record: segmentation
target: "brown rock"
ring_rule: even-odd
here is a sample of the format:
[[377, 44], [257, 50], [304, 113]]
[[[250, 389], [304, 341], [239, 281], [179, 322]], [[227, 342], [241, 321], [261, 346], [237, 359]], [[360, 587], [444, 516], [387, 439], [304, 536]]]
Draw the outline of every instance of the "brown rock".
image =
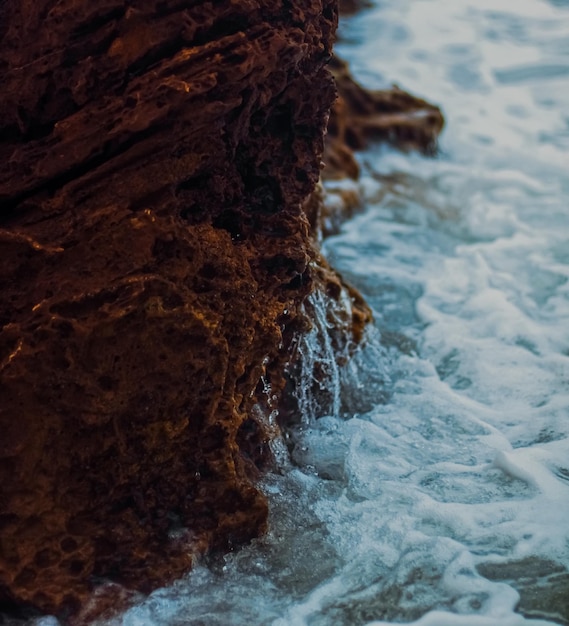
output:
[[332, 107], [325, 144], [323, 180], [328, 182], [325, 196], [320, 203], [321, 211], [320, 227], [324, 236], [336, 233], [340, 225], [364, 204], [356, 187], [349, 187], [344, 184], [334, 185], [333, 181], [358, 180], [360, 171], [354, 152], [365, 148], [372, 142], [386, 141], [402, 151], [417, 150], [428, 155], [435, 154], [437, 139], [444, 126], [444, 118], [439, 108], [394, 86], [387, 90], [367, 90], [352, 78], [347, 63], [334, 56], [330, 64], [338, 89], [338, 96]]
[[368, 0], [339, 0], [339, 9], [341, 15], [349, 15], [355, 13], [364, 8], [367, 8], [371, 6], [371, 2]]
[[262, 375], [277, 395], [284, 385], [283, 369], [292, 336], [306, 323], [300, 307], [312, 287], [317, 260], [301, 204], [318, 180], [323, 131], [335, 87], [323, 64], [329, 57], [337, 17], [333, 0], [227, 0], [217, 3], [123, 0], [89, 3], [78, 0], [4, 0], [0, 6], [0, 247], [0, 601], [67, 615], [84, 605], [98, 581], [108, 580], [145, 592], [184, 573], [197, 552], [241, 543], [261, 532], [266, 522], [266, 502], [253, 483], [270, 429], [253, 405], [260, 401]]
[[347, 63], [335, 56], [331, 60], [330, 66], [338, 88], [339, 96], [333, 107], [328, 128], [328, 139], [327, 149], [333, 148], [335, 139], [353, 150], [360, 150], [366, 147], [370, 140], [381, 140], [390, 142], [400, 149], [407, 150], [415, 149], [430, 154], [436, 149], [436, 140], [444, 125], [444, 119], [439, 108], [394, 86], [388, 90], [367, 90], [357, 83], [352, 77]]

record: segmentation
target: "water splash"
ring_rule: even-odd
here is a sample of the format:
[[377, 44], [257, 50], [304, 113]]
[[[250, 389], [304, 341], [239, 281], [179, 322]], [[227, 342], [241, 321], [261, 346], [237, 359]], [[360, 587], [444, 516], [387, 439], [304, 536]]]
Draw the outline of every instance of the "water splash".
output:
[[362, 341], [356, 345], [352, 339], [352, 303], [348, 291], [342, 288], [340, 297], [336, 299], [330, 297], [321, 290], [317, 290], [310, 295], [305, 306], [305, 314], [312, 320], [312, 329], [298, 337], [293, 351], [296, 352], [295, 363], [291, 373], [295, 385], [294, 392], [298, 405], [300, 423], [305, 426], [324, 416], [336, 418], [348, 417], [359, 411], [367, 410], [385, 395], [386, 385], [389, 381], [389, 365], [390, 359], [388, 351], [381, 343], [381, 335], [377, 328], [370, 326], [365, 330]]
[[341, 407], [341, 388], [339, 360], [345, 358], [348, 347], [344, 348], [343, 353], [337, 354], [333, 345], [332, 334], [344, 325], [346, 310], [345, 303], [326, 298], [322, 291], [318, 290], [308, 296], [308, 301], [304, 306], [304, 312], [313, 322], [312, 329], [297, 338], [296, 357], [298, 372], [296, 377], [295, 392], [302, 423], [307, 424], [324, 414], [329, 414], [339, 418]]

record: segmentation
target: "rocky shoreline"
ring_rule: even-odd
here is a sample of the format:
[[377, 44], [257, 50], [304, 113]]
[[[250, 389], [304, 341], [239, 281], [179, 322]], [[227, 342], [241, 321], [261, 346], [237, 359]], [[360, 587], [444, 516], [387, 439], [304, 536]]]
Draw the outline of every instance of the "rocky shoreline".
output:
[[324, 135], [337, 90], [329, 66], [337, 21], [335, 1], [251, 1], [212, 3], [110, 0], [92, 6], [76, 0], [5, 1], [0, 8], [0, 66], [5, 80], [0, 98], [0, 291], [0, 602], [4, 611], [29, 607], [71, 621], [89, 621], [95, 596], [95, 614], [128, 600], [123, 589], [146, 593], [184, 574], [197, 554], [234, 547], [264, 532], [268, 505], [255, 480], [271, 463], [268, 443], [278, 427], [267, 416], [291, 401], [286, 371], [294, 338], [311, 326], [303, 303], [315, 288], [352, 304], [335, 332], [341, 342], [358, 341], [370, 316], [368, 307], [321, 258], [317, 245], [327, 201], [317, 187], [324, 153], [324, 177], [358, 176], [352, 152], [371, 136], [429, 149], [443, 125], [439, 110], [398, 91], [370, 94], [353, 82], [345, 65], [335, 59], [331, 65], [341, 97], [334, 105], [325, 149]]

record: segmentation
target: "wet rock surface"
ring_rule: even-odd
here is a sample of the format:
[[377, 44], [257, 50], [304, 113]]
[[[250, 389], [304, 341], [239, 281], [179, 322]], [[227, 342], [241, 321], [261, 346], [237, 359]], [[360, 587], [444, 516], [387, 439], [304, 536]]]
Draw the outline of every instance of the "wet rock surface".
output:
[[477, 566], [478, 572], [483, 576], [491, 580], [505, 582], [515, 588], [521, 596], [516, 611], [529, 618], [549, 620], [566, 626], [569, 622], [569, 573], [564, 566], [556, 562], [533, 557], [528, 557], [515, 561], [511, 561], [499, 563], [484, 563]]
[[196, 553], [213, 548], [226, 549], [261, 533], [266, 522], [266, 501], [253, 484], [265, 457], [270, 430], [254, 407], [268, 383], [276, 396], [284, 385], [283, 370], [291, 337], [307, 322], [299, 307], [313, 286], [316, 255], [301, 204], [319, 178], [324, 129], [335, 89], [325, 64], [330, 55], [336, 19], [335, 2], [228, 1], [224, 3], [111, 1], [100, 3], [6, 0], [0, 8], [0, 67], [4, 78], [0, 101], [0, 398], [0, 599], [4, 606], [27, 605], [62, 616], [73, 615], [102, 582], [109, 580], [144, 593], [187, 572]]
[[352, 78], [348, 64], [334, 55], [329, 65], [337, 84], [339, 96], [334, 104], [328, 129], [328, 149], [334, 145], [333, 140], [337, 138], [354, 151], [364, 149], [373, 140], [388, 141], [400, 149], [407, 150], [415, 149], [428, 154], [435, 152], [437, 139], [444, 125], [444, 119], [441, 111], [438, 107], [395, 86], [385, 90], [367, 90]]
[[329, 64], [338, 88], [338, 96], [332, 108], [326, 138], [324, 160], [326, 166], [321, 176], [326, 183], [326, 194], [322, 205], [320, 225], [324, 236], [337, 232], [341, 224], [361, 208], [363, 202], [356, 185], [346, 185], [345, 181], [358, 181], [360, 169], [355, 153], [367, 147], [373, 142], [385, 142], [403, 151], [416, 150], [428, 155], [436, 154], [437, 139], [444, 126], [444, 118], [440, 108], [395, 86], [384, 90], [367, 90], [352, 77], [348, 64], [335, 55]]

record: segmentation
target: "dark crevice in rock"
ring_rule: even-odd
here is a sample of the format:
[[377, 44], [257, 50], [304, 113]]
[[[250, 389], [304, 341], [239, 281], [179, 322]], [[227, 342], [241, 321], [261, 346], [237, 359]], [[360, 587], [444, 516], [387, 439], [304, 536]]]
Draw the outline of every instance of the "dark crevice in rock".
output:
[[81, 45], [86, 37], [92, 37], [95, 32], [104, 28], [111, 22], [115, 23], [119, 20], [124, 17], [127, 8], [123, 6], [111, 6], [105, 12], [104, 8], [101, 13], [90, 18], [90, 19], [77, 24], [70, 32], [69, 37], [70, 48], [66, 48], [69, 55], [64, 61], [64, 66], [66, 62], [71, 62], [73, 57], [72, 52], [74, 52], [73, 45], [77, 40]]

